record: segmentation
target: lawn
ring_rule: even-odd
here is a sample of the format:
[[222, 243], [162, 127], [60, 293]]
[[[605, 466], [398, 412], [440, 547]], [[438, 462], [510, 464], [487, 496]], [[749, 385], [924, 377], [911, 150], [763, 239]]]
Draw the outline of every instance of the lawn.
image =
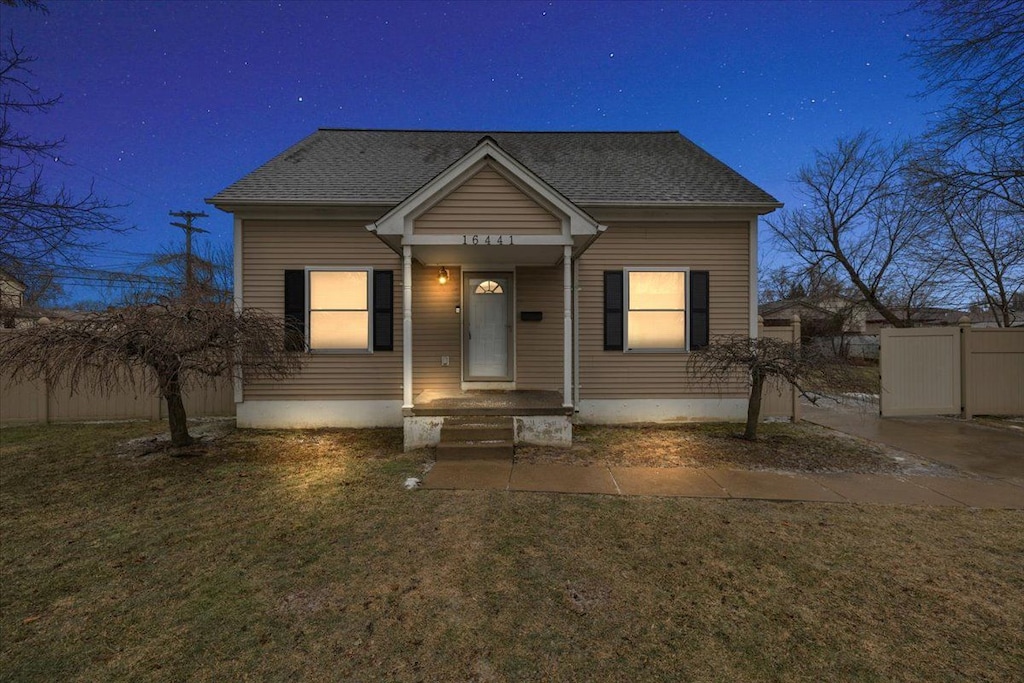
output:
[[276, 432], [234, 432], [191, 457], [125, 456], [119, 442], [158, 430], [148, 423], [10, 428], [0, 430], [0, 678], [19, 681], [168, 680], [498, 680], [874, 680], [1019, 680], [1024, 669], [1024, 518], [1021, 512], [489, 492], [405, 491], [400, 483], [421, 471], [425, 453], [401, 454], [399, 430]]

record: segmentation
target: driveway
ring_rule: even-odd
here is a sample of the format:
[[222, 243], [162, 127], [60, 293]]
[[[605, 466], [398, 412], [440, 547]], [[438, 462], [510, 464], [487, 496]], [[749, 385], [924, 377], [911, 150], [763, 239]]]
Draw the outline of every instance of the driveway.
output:
[[996, 478], [1024, 480], [1024, 433], [945, 418], [882, 418], [869, 407], [854, 409], [843, 407], [833, 409], [804, 405], [803, 418], [810, 422], [908, 452], [926, 459], [950, 465], [964, 471]]

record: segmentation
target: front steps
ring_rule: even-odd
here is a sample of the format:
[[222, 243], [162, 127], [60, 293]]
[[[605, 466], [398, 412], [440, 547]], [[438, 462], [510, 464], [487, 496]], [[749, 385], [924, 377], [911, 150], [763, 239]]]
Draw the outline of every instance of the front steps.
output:
[[514, 433], [513, 418], [509, 416], [454, 416], [445, 418], [440, 430], [440, 439], [435, 450], [435, 460], [512, 460], [514, 452]]

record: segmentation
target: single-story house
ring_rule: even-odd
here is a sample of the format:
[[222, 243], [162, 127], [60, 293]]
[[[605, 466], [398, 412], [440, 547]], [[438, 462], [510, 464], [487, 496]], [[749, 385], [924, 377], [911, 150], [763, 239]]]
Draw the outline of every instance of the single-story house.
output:
[[504, 413], [516, 418], [516, 440], [563, 443], [571, 439], [571, 424], [743, 418], [746, 410], [746, 381], [711, 386], [688, 371], [690, 354], [718, 334], [757, 334], [757, 237], [759, 217], [781, 206], [777, 200], [677, 132], [501, 132], [320, 129], [206, 201], [234, 216], [235, 303], [275, 312], [291, 328], [293, 348], [309, 355], [300, 374], [282, 381], [244, 380], [236, 385], [237, 423], [252, 427], [405, 425], [407, 447], [436, 442], [441, 424], [455, 414]]
[[783, 299], [765, 303], [759, 306], [760, 315], [764, 318], [766, 324], [777, 321], [786, 323], [795, 315], [799, 316], [805, 325], [810, 321], [833, 322], [836, 330], [829, 330], [829, 333], [848, 333], [863, 334], [866, 329], [867, 312], [868, 306], [864, 301], [840, 295], [822, 297], [802, 297]]

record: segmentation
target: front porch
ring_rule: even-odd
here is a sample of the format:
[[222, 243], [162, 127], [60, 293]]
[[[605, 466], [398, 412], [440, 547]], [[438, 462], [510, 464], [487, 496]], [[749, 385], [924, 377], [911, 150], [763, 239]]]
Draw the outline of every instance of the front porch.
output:
[[406, 416], [511, 416], [572, 415], [573, 409], [571, 405], [565, 405], [561, 392], [537, 390], [483, 390], [447, 391], [427, 390], [415, 396], [412, 409], [406, 412]]

